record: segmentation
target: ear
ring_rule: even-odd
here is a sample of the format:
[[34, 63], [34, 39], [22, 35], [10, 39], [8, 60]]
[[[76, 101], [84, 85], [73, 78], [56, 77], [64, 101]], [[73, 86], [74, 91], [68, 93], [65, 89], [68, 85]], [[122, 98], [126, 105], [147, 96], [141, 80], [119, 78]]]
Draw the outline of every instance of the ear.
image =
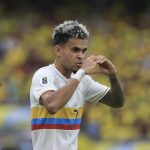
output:
[[59, 57], [61, 56], [62, 47], [58, 45], [55, 45], [54, 48], [55, 55]]

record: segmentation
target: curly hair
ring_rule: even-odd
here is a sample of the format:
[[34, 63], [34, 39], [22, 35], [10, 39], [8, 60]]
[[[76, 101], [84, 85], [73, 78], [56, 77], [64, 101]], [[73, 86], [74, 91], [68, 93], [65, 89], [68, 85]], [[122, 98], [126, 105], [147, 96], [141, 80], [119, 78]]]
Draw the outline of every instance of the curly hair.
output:
[[53, 45], [62, 44], [66, 43], [69, 39], [73, 38], [78, 39], [88, 39], [89, 37], [89, 33], [84, 25], [77, 22], [79, 21], [76, 20], [68, 20], [70, 21], [65, 21], [61, 24], [55, 27], [53, 32], [52, 35], [52, 41]]

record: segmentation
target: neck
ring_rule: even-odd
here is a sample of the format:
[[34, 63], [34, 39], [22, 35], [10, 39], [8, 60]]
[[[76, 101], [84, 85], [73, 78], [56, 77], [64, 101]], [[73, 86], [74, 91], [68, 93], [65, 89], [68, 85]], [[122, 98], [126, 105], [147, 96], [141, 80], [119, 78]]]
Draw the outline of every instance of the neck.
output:
[[60, 63], [59, 63], [55, 60], [54, 64], [57, 69], [57, 71], [58, 69], [60, 73], [67, 78], [70, 78], [72, 72], [70, 71], [66, 68]]

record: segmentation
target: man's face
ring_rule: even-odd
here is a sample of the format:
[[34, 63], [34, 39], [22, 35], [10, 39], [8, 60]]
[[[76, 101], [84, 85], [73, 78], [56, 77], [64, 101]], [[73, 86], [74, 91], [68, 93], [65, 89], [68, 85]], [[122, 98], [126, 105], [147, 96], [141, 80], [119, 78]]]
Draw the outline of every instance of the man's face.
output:
[[61, 52], [60, 61], [63, 67], [67, 70], [71, 72], [74, 71], [76, 71], [82, 66], [85, 54], [85, 53], [87, 50], [88, 45], [88, 41], [87, 40], [77, 39], [69, 39], [68, 43], [67, 41], [62, 47], [61, 45]]

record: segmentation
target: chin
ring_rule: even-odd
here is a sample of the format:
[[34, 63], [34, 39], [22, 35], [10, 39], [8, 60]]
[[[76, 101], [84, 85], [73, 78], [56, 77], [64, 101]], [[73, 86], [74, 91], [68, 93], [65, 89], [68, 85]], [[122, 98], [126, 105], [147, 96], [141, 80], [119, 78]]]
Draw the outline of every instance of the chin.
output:
[[76, 73], [79, 69], [79, 68], [77, 69], [73, 69], [73, 71], [71, 72]]
[[73, 73], [75, 74], [77, 71], [78, 70], [74, 70]]
[[82, 67], [76, 66], [75, 66], [72, 68], [72, 72], [75, 73]]

